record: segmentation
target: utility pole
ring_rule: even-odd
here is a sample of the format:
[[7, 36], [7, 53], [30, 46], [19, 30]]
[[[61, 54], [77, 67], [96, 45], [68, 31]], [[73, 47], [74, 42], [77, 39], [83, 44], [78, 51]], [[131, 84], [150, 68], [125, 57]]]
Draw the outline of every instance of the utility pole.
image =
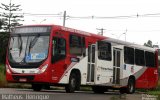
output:
[[11, 30], [10, 31], [11, 27], [10, 29], [11, 25], [11, 15], [12, 17], [11, 12], [11, 0], [10, 0], [9, 7], [9, 20], [8, 18], [9, 23], [8, 21], [9, 25], [8, 24], [9, 34]]
[[100, 30], [100, 35], [102, 35], [103, 37], [104, 30], [107, 30], [103, 28], [98, 29], [100, 28], [97, 28], [97, 30]]
[[63, 26], [65, 27], [66, 15], [66, 11], [64, 11], [63, 18]]

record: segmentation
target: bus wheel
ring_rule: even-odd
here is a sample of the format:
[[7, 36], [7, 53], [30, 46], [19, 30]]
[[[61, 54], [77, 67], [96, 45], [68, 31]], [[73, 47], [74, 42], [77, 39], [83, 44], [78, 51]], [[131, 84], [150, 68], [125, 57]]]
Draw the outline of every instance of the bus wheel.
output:
[[42, 89], [42, 85], [40, 84], [32, 84], [32, 89], [35, 91], [40, 91]]
[[131, 77], [128, 81], [127, 89], [127, 93], [130, 94], [134, 93], [135, 91], [135, 80], [132, 78]]
[[67, 93], [73, 93], [76, 89], [76, 85], [77, 81], [76, 74], [75, 73], [71, 73], [69, 80], [69, 84], [65, 86], [65, 89]]
[[92, 86], [92, 89], [94, 93], [104, 93], [104, 92], [108, 90], [104, 88], [106, 87], [96, 86]]

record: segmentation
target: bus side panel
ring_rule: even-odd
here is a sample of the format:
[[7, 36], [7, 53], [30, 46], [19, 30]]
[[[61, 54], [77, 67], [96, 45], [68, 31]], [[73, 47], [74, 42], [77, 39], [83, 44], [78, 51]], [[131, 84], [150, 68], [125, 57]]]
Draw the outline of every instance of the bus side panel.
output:
[[97, 64], [96, 68], [97, 66], [96, 71], [96, 79], [95, 77], [96, 81], [95, 80], [96, 83], [94, 84], [101, 84], [112, 83], [113, 79], [113, 69], [112, 65], [113, 67], [113, 62], [112, 61], [108, 61], [100, 60], [97, 58]]
[[73, 69], [76, 69], [80, 71], [81, 77], [81, 84], [84, 85], [86, 84], [87, 76], [87, 63], [88, 59], [87, 61], [87, 56], [83, 58], [77, 63], [78, 62], [73, 62], [69, 65], [67, 66], [69, 66], [62, 76], [61, 77], [58, 83], [63, 84], [68, 84], [70, 75]]
[[155, 67], [149, 67], [147, 71], [148, 87], [151, 88], [156, 88], [156, 87], [158, 84], [158, 51], [156, 51], [155, 54]]
[[123, 85], [122, 83], [123, 86], [128, 84], [128, 80], [129, 78], [130, 76], [134, 76], [136, 79], [136, 87], [144, 87], [142, 86], [146, 87], [147, 86], [146, 75], [144, 74], [146, 70], [146, 68], [142, 66], [133, 65], [129, 64], [126, 64], [122, 67], [123, 71], [123, 78], [121, 79], [127, 79], [127, 80], [123, 80]]
[[[146, 70], [142, 76], [138, 78], [138, 81], [136, 83], [136, 87], [139, 88], [146, 88], [151, 89], [152, 88], [156, 88], [156, 87], [158, 83], [158, 52], [156, 52], [155, 55], [155, 67], [152, 67], [148, 66], [147, 65]], [[143, 84], [141, 84], [140, 85], [139, 80], [143, 79], [144, 77], [147, 84], [147, 86]]]
[[146, 88], [148, 86], [148, 82], [146, 78], [146, 69], [145, 72], [140, 75], [142, 76], [139, 76], [136, 80], [136, 88]]
[[156, 68], [147, 68], [145, 72], [136, 80], [136, 88], [141, 88], [148, 89], [155, 88], [157, 85], [158, 80], [158, 76], [157, 72], [156, 74], [157, 70]]
[[[60, 38], [65, 40], [66, 44], [65, 43], [66, 47], [65, 49], [66, 51], [66, 57], [57, 61], [53, 63], [51, 61], [51, 67], [52, 73], [51, 71], [52, 76], [51, 74], [52, 78], [51, 76], [51, 82], [54, 83], [58, 83], [61, 78], [63, 74], [67, 69], [69, 66], [71, 62], [70, 62], [69, 47], [69, 41], [68, 36], [69, 38], [68, 32], [64, 31], [59, 31], [55, 30], [57, 31], [53, 31], [52, 37], [53, 39], [52, 40], [55, 38]], [[52, 49], [55, 47], [52, 47], [51, 50], [52, 52]], [[53, 59], [53, 62], [54, 60], [51, 56], [51, 59]], [[52, 42], [51, 43], [52, 45]], [[51, 54], [52, 56], [52, 53]]]
[[158, 76], [157, 69], [155, 68], [149, 68], [149, 70], [148, 68], [146, 72], [147, 76], [148, 84], [148, 88], [155, 88], [157, 85], [158, 80]]

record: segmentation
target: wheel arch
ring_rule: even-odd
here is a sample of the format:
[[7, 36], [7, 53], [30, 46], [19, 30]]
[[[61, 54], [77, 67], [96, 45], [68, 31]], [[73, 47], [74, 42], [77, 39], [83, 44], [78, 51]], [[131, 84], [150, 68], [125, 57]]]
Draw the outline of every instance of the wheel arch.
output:
[[136, 84], [136, 79], [134, 75], [130, 75], [128, 79], [128, 83], [130, 79], [133, 79]]
[[136, 86], [136, 80], [135, 76], [131, 75], [128, 80], [128, 84], [127, 88], [128, 86], [127, 93], [129, 94], [133, 94], [135, 92]]
[[74, 69], [71, 70], [70, 75], [73, 73], [75, 73], [77, 75], [79, 84], [81, 84], [81, 73], [79, 69], [74, 68]]

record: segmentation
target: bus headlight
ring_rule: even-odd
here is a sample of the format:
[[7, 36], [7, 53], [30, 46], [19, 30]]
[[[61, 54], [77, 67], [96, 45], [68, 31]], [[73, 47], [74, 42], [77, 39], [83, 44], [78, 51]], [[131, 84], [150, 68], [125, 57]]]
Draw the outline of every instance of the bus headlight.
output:
[[39, 68], [39, 73], [41, 73], [45, 72], [46, 68], [47, 70], [48, 64], [47, 64], [45, 65], [40, 69]]
[[7, 73], [11, 73], [11, 72], [8, 65], [6, 63], [6, 69]]

